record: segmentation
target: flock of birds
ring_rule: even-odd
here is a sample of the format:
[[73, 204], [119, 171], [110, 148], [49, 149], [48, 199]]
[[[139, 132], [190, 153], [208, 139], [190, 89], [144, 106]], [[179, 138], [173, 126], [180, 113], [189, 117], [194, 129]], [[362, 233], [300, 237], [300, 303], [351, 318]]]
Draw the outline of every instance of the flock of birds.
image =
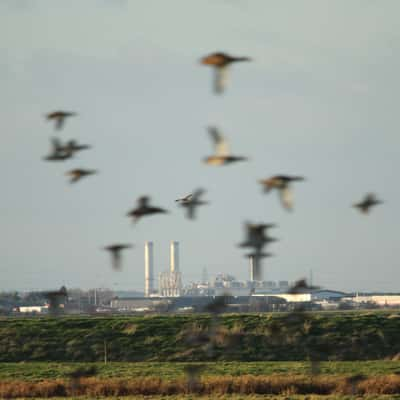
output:
[[[238, 246], [252, 249], [245, 257], [252, 257], [254, 262], [258, 264], [262, 258], [272, 256], [264, 251], [265, 247], [278, 239], [269, 236], [268, 231], [276, 224], [257, 224], [245, 223], [246, 239]], [[214, 67], [214, 79], [213, 84], [215, 94], [222, 94], [227, 84], [228, 68], [232, 63], [252, 61], [249, 57], [234, 57], [222, 52], [216, 52], [201, 58], [201, 64]], [[249, 160], [246, 156], [232, 154], [229, 148], [228, 142], [217, 127], [212, 126], [207, 129], [214, 146], [214, 153], [203, 160], [206, 164], [214, 166], [221, 166]], [[288, 211], [292, 210], [294, 204], [292, 190], [292, 183], [306, 180], [301, 176], [277, 175], [259, 181], [265, 193], [274, 190], [278, 192], [282, 206]], [[76, 152], [92, 148], [85, 144], [79, 144], [74, 140], [69, 140], [64, 144], [57, 138], [53, 138], [51, 154], [43, 158], [48, 161], [64, 161], [72, 158]], [[194, 219], [197, 207], [208, 204], [208, 202], [200, 199], [206, 191], [199, 187], [190, 194], [175, 200], [177, 204], [185, 209], [187, 218]], [[148, 196], [138, 198], [136, 207], [129, 211], [127, 215], [132, 218], [134, 223], [144, 216], [162, 213], [169, 213], [166, 209], [152, 205]], [[111, 253], [113, 269], [121, 269], [121, 252], [125, 249], [132, 248], [130, 244], [116, 243], [103, 248]], [[352, 205], [363, 213], [367, 215], [372, 207], [382, 203], [373, 193], [367, 193], [361, 201]], [[46, 115], [47, 119], [55, 122], [55, 129], [59, 130], [63, 128], [66, 119], [77, 115], [77, 112], [55, 111]], [[70, 176], [70, 182], [75, 183], [83, 178], [98, 173], [96, 169], [71, 169], [66, 174]]]

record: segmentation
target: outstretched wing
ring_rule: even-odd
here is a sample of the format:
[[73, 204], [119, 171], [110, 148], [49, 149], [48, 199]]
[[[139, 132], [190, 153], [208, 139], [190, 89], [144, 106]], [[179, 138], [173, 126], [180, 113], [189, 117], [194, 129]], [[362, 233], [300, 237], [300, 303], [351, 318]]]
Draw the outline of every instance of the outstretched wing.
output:
[[376, 197], [375, 193], [367, 193], [364, 199], [364, 202], [368, 202], [368, 203], [377, 201], [377, 197]]
[[58, 116], [57, 118], [56, 116], [56, 124], [55, 126], [57, 130], [63, 129], [62, 128], [64, 124], [64, 118], [66, 117], [62, 116]]
[[60, 140], [58, 138], [54, 137], [50, 139], [52, 140], [51, 141], [53, 152], [56, 153], [62, 152], [64, 149], [62, 145]]
[[188, 219], [194, 219], [195, 217], [195, 213], [196, 205], [192, 203], [188, 203], [186, 206], [186, 214]]
[[70, 184], [71, 183], [75, 183], [81, 179], [82, 175], [77, 173], [75, 174], [71, 174]]
[[288, 186], [285, 187], [279, 190], [280, 199], [282, 204], [284, 208], [290, 211], [293, 209], [294, 201], [293, 197], [293, 193], [290, 187]]
[[225, 65], [225, 67], [218, 67], [213, 69], [215, 69], [214, 74], [214, 90], [216, 94], [222, 94], [225, 88], [228, 81], [228, 69]]
[[193, 194], [192, 193], [191, 198], [190, 200], [195, 202], [198, 201], [201, 196], [201, 195], [205, 193], [205, 190], [201, 188], [200, 188], [196, 190], [195, 190]]
[[149, 197], [147, 196], [143, 196], [139, 198], [137, 202], [138, 202], [138, 206], [141, 207], [147, 207], [149, 202]]
[[208, 130], [214, 142], [215, 152], [217, 156], [228, 156], [230, 152], [229, 147], [227, 142], [220, 132], [216, 127], [209, 127]]
[[112, 266], [114, 270], [121, 270], [121, 257], [120, 250], [122, 249], [115, 249], [115, 250], [111, 252], [112, 262]]

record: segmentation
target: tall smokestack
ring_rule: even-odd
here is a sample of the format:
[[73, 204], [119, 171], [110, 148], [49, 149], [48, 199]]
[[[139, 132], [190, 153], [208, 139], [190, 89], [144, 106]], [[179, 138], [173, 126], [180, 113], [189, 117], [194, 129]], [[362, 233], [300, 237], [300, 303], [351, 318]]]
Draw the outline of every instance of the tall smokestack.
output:
[[154, 287], [153, 265], [153, 242], [146, 241], [145, 244], [145, 255], [144, 253], [145, 259], [145, 296], [148, 297], [153, 293]]
[[179, 272], [179, 242], [177, 242], [171, 241], [170, 246], [170, 271], [173, 272]]
[[250, 274], [250, 280], [253, 281], [261, 281], [262, 279], [262, 270], [260, 257], [256, 255], [251, 254], [250, 256], [249, 254]]

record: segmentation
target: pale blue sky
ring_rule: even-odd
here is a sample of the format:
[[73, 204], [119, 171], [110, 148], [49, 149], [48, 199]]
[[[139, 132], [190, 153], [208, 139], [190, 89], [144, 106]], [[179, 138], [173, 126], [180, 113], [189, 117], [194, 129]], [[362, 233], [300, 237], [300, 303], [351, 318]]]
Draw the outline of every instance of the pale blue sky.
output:
[[[200, 280], [204, 265], [211, 275], [221, 272], [232, 273], [240, 279], [248, 279], [248, 264], [237, 244], [243, 239], [243, 220], [274, 222], [280, 225], [273, 234], [282, 240], [269, 248], [276, 256], [265, 263], [265, 279], [295, 280], [314, 272], [315, 284], [342, 290], [399, 290], [398, 234], [400, 190], [398, 186], [399, 156], [399, 114], [400, 28], [398, 21], [400, 4], [397, 0], [211, 1], [54, 1], [2, 0], [0, 4], [1, 155], [0, 159], [1, 199], [1, 270], [0, 289], [38, 289], [56, 287], [110, 287], [116, 289], [143, 289], [143, 241], [154, 240], [156, 272], [169, 267], [169, 240], [179, 241], [184, 282]], [[65, 140], [74, 138], [95, 147], [64, 163], [46, 163], [40, 159], [49, 151], [49, 139], [56, 133], [42, 115], [57, 109], [78, 111], [80, 116], [69, 120], [58, 136]], [[254, 62], [233, 66], [227, 93], [217, 98], [211, 91], [212, 70], [198, 63], [200, 57], [216, 50], [252, 57]], [[207, 167], [200, 161], [212, 151], [205, 127], [212, 124], [218, 125], [229, 139], [233, 152], [249, 156], [252, 161], [222, 168]], [[295, 212], [287, 213], [280, 206], [276, 194], [263, 195], [256, 180], [280, 173], [305, 175], [307, 182], [295, 184]], [[206, 197], [212, 204], [199, 210], [199, 218], [194, 222], [186, 220], [173, 201], [200, 186], [208, 190]], [[172, 215], [144, 218], [134, 228], [125, 214], [142, 194], [150, 194], [155, 204], [170, 209]], [[134, 243], [136, 248], [125, 253], [123, 273], [114, 272], [101, 246], [117, 241]], [[365, 218], [349, 206], [371, 190], [386, 202]], [[75, 167], [96, 168], [102, 172], [71, 187], [64, 172]]]

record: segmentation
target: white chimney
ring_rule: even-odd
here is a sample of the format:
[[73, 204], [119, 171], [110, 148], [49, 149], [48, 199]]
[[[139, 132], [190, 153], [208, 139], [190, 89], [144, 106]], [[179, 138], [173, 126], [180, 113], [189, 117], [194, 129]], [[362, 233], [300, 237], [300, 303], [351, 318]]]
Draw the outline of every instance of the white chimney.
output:
[[177, 242], [171, 241], [170, 246], [170, 271], [173, 272], [179, 272], [179, 242]]
[[144, 253], [145, 259], [145, 296], [148, 297], [153, 293], [154, 287], [153, 265], [153, 242], [146, 241], [145, 244], [145, 255]]

